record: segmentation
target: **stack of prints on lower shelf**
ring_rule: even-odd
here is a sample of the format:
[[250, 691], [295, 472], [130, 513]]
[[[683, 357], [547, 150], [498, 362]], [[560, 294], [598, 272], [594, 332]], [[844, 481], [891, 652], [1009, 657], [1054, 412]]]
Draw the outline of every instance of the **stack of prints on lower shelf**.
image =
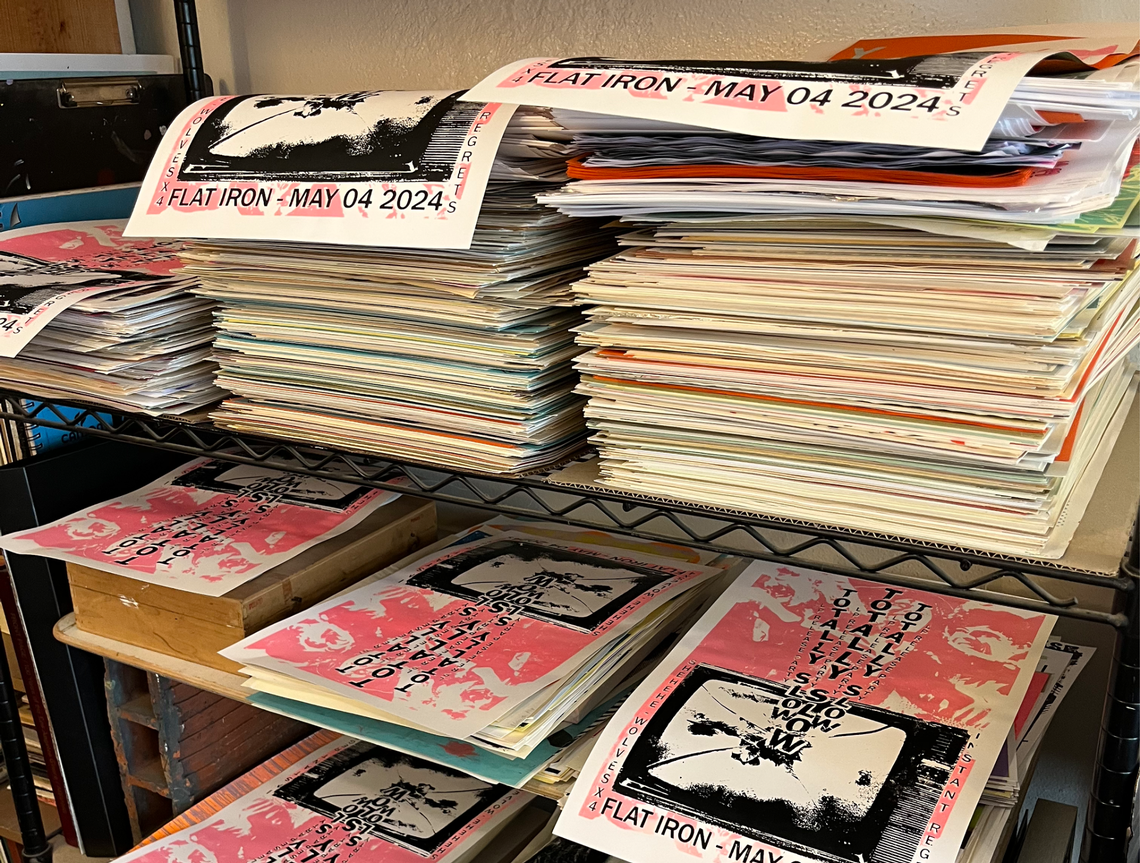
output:
[[971, 822], [957, 863], [990, 863], [1013, 826], [1008, 822], [1018, 817], [1021, 801], [1021, 794], [1034, 763], [1044, 736], [1060, 704], [1094, 652], [1093, 648], [1051, 640], [1043, 652], [1002, 751], [988, 780], [979, 805]]
[[550, 819], [550, 810], [526, 792], [490, 783], [389, 749], [321, 732], [267, 762], [192, 808], [132, 852], [118, 859], [123, 863], [186, 863], [207, 859], [219, 861], [376, 861], [380, 863], [466, 863], [477, 859], [481, 863], [510, 863]]
[[221, 653], [245, 666], [256, 705], [459, 768], [480, 778], [560, 796], [581, 767], [592, 738], [620, 700], [709, 601], [737, 560], [707, 552], [551, 524], [505, 520], [488, 522], [443, 541], [344, 594], [265, 629]]
[[608, 215], [646, 224], [622, 236], [625, 252], [593, 266], [575, 290], [589, 317], [578, 338], [590, 351], [577, 361], [604, 484], [620, 489], [1010, 554], [1057, 558], [1067, 547], [1132, 404], [1140, 326], [1140, 273], [1136, 265], [1140, 184], [1137, 143], [1140, 90], [1094, 77], [1069, 81], [1065, 117], [1027, 129], [997, 127], [980, 153], [899, 146], [772, 140], [556, 110], [555, 117], [578, 132], [574, 143], [593, 154], [570, 168], [577, 181], [540, 199], [570, 215]]
[[634, 863], [788, 860], [955, 862], [987, 781], [1029, 690], [1055, 618], [1046, 615], [773, 564], [753, 562], [625, 701], [597, 740], [555, 826], [555, 834]]
[[211, 360], [213, 301], [190, 294], [191, 277], [177, 273], [179, 242], [124, 239], [122, 220], [45, 225], [6, 232], [0, 239], [0, 386], [48, 398], [70, 399], [150, 414], [186, 415], [218, 401], [224, 395], [214, 384], [215, 365]]

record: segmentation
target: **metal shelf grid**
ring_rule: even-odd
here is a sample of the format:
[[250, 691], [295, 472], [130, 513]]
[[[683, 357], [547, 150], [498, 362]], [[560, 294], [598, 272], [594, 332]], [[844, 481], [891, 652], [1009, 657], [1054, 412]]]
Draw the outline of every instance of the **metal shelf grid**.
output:
[[[551, 471], [512, 478], [454, 470], [233, 433], [205, 423], [190, 424], [57, 401], [40, 400], [26, 403], [20, 394], [0, 391], [2, 418], [239, 463], [258, 464], [329, 479], [348, 481], [516, 516], [528, 516], [788, 564], [1027, 609], [1105, 623], [1123, 630], [1130, 622], [1123, 610], [1137, 583], [1125, 574], [1108, 575], [1074, 571], [1055, 565], [963, 549], [799, 523], [604, 490], [554, 483], [549, 478]], [[1087, 608], [1063, 590], [1065, 583], [1108, 588], [1119, 593], [1111, 610]], [[1022, 596], [990, 589], [1020, 585]]]

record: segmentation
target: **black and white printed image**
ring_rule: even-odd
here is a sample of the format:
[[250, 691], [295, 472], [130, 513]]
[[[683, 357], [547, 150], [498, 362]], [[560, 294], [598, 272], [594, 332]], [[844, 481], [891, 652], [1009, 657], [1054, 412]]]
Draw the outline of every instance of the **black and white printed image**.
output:
[[369, 493], [370, 489], [357, 485], [268, 468], [260, 465], [248, 465], [209, 461], [174, 479], [171, 484], [176, 486], [197, 488], [210, 491], [241, 496], [263, 495], [285, 503], [341, 512]]
[[232, 99], [214, 110], [197, 130], [179, 170], [179, 179], [186, 181], [263, 180], [336, 181], [407, 181], [444, 182], [451, 179], [469, 129], [483, 107], [477, 103], [458, 103], [458, 93], [448, 94], [398, 91], [365, 91], [329, 96], [249, 96]]
[[408, 849], [428, 858], [461, 829], [491, 805], [511, 791], [507, 786], [490, 784], [455, 770], [364, 742], [360, 742], [329, 757], [275, 791], [274, 796], [323, 815], [361, 833], [368, 833]]
[[79, 288], [121, 285], [158, 280], [166, 277], [131, 270], [92, 269], [61, 262], [52, 262], [8, 252], [0, 251], [0, 313], [28, 315], [33, 313], [40, 305], [68, 291]]
[[626, 795], [786, 849], [835, 863], [910, 863], [952, 771], [969, 738], [966, 731], [879, 708], [799, 693], [792, 686], [698, 665], [663, 703], [632, 747], [614, 786]]
[[970, 68], [990, 54], [982, 52], [963, 52], [959, 53], [878, 60], [870, 58], [824, 62], [769, 61], [635, 60], [594, 57], [570, 58], [551, 63], [549, 68], [566, 69], [661, 70], [668, 72], [704, 74], [766, 79], [770, 78], [827, 83], [886, 84], [923, 88], [952, 89]]
[[409, 584], [486, 605], [583, 631], [592, 632], [645, 591], [672, 577], [654, 570], [545, 544], [515, 539], [503, 539], [472, 548], [426, 568], [409, 579]]

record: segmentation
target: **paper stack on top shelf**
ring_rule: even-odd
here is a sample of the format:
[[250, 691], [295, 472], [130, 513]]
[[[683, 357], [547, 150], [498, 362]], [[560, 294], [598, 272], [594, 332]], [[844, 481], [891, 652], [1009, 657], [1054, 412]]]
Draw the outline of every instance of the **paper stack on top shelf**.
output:
[[[495, 111], [501, 142], [477, 106], [457, 102], [455, 94], [380, 92], [332, 97], [252, 97], [222, 103], [200, 129], [179, 170], [187, 181], [214, 177], [255, 179], [271, 208], [255, 214], [221, 211], [213, 221], [195, 222], [196, 211], [173, 213], [169, 223], [140, 205], [131, 228], [202, 238], [183, 255], [187, 273], [202, 280], [201, 296], [218, 301], [216, 359], [220, 365], [219, 384], [234, 393], [211, 417], [225, 428], [482, 471], [519, 473], [557, 461], [582, 449], [586, 435], [571, 360], [578, 353], [572, 329], [581, 320], [568, 289], [587, 263], [616, 250], [609, 232], [538, 205], [534, 195], [564, 181], [571, 137], [541, 109], [515, 109], [508, 124]], [[178, 207], [193, 197], [185, 191], [172, 197]], [[299, 182], [323, 181], [299, 192]]]
[[192, 278], [177, 273], [179, 243], [124, 239], [122, 221], [104, 221], [52, 224], [6, 232], [0, 238], [0, 385], [45, 398], [73, 399], [153, 415], [191, 413], [217, 401], [224, 395], [214, 384], [215, 365], [211, 359], [213, 301], [190, 294]]
[[1134, 363], [1127, 354], [1140, 340], [1140, 283], [1135, 262], [1140, 171], [1136, 157], [1140, 99], [1134, 62], [1078, 79], [1026, 79], [1017, 90], [1035, 96], [1012, 103], [981, 150], [761, 138], [555, 108], [554, 115], [590, 155], [571, 164], [572, 184], [539, 199], [572, 216], [620, 216], [631, 224], [622, 254], [593, 266], [575, 290], [589, 317], [578, 338], [590, 351], [577, 361], [604, 482], [614, 488], [1010, 554], [1059, 558], [1072, 535], [1132, 401]]
[[555, 797], [582, 766], [592, 739], [613, 709], [717, 592], [736, 560], [715, 553], [544, 523], [497, 520], [444, 540], [346, 593], [269, 627], [222, 652], [223, 656], [245, 665], [254, 704], [459, 768], [483, 779], [521, 787], [532, 780], [549, 785]]

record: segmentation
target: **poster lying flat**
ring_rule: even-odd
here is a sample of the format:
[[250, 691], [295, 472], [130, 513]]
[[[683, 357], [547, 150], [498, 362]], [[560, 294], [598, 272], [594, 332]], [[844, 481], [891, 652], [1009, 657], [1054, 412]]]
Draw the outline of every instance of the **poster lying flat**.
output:
[[275, 671], [359, 701], [418, 728], [453, 738], [468, 738], [532, 696], [582, 666], [597, 651], [630, 630], [669, 599], [719, 573], [721, 568], [627, 551], [621, 546], [513, 531], [487, 532], [475, 529], [450, 546], [389, 575], [271, 626], [220, 653], [235, 662]]
[[1116, 65], [1136, 53], [1140, 45], [1134, 24], [1087, 23], [1052, 25], [1038, 27], [1002, 28], [951, 34], [927, 34], [899, 37], [880, 37], [861, 39], [831, 56], [831, 60], [858, 59], [872, 57], [878, 59], [895, 58], [963, 51], [1061, 51], [1074, 56], [1089, 67], [1104, 68]]
[[344, 94], [315, 96], [237, 96], [209, 98], [190, 105], [174, 120], [150, 165], [128, 227], [127, 235], [275, 241], [419, 248], [468, 249], [499, 142], [516, 107], [510, 105], [458, 102], [459, 93], [443, 91], [364, 91]]
[[534, 58], [511, 64], [491, 74], [462, 97], [475, 101], [493, 100], [646, 119], [759, 136], [878, 143], [980, 151], [1019, 81], [1050, 52], [1022, 53], [966, 52], [881, 60], [874, 57], [833, 62], [648, 60], [642, 61], [594, 57]]
[[740, 863], [951, 863], [1043, 649], [1053, 617], [757, 561], [746, 570], [626, 702], [600, 736], [555, 828], [557, 834], [635, 863], [713, 862]]
[[454, 770], [370, 744], [341, 737], [217, 812], [214, 816], [119, 858], [117, 863], [197, 863], [201, 861], [257, 861], [279, 863], [346, 863], [351, 860], [385, 863], [443, 863], [466, 860], [516, 816], [531, 795], [502, 786], [487, 783]]
[[86, 298], [115, 289], [155, 285], [171, 279], [175, 268], [181, 266], [175, 254], [179, 244], [148, 239], [123, 239], [124, 221], [98, 221], [51, 224], [9, 231], [0, 236], [0, 357], [13, 358], [57, 315]]
[[199, 459], [183, 466], [143, 488], [43, 526], [0, 537], [0, 547], [10, 552], [55, 558], [200, 595], [220, 596], [319, 543], [351, 529], [380, 507], [400, 497], [397, 493], [254, 466]]

